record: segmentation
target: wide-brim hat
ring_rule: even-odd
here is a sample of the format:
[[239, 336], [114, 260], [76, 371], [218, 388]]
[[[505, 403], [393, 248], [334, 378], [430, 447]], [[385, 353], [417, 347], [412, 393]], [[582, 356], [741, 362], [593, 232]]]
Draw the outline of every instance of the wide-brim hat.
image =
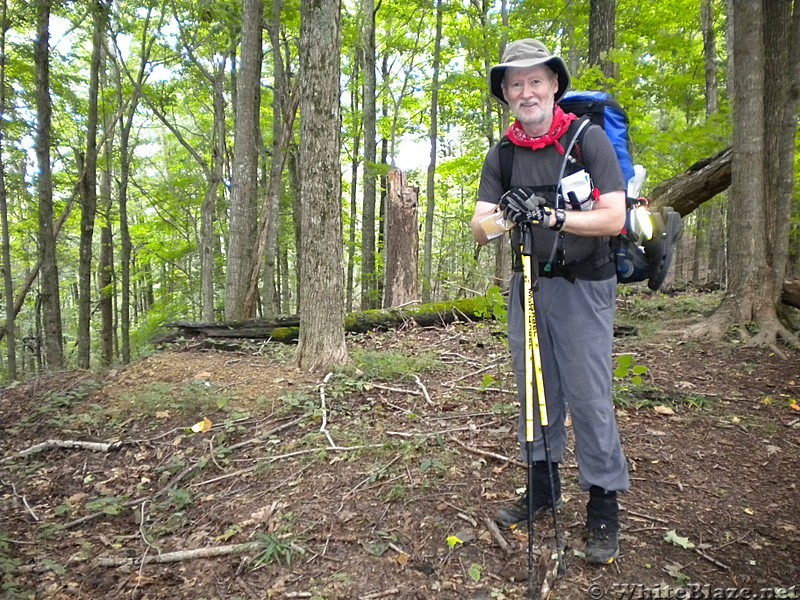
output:
[[489, 72], [489, 82], [491, 94], [504, 104], [508, 105], [502, 89], [502, 82], [507, 68], [512, 67], [524, 68], [544, 64], [557, 74], [558, 82], [558, 88], [555, 95], [555, 99], [557, 103], [570, 87], [570, 77], [565, 63], [562, 58], [552, 55], [541, 41], [533, 39], [522, 39], [510, 43], [504, 51], [501, 63], [492, 67]]

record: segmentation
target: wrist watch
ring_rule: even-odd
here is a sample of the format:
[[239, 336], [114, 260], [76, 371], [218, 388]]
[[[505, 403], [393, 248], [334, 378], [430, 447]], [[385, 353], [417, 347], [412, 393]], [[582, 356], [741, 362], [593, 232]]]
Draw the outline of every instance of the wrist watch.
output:
[[562, 209], [556, 209], [554, 212], [555, 220], [553, 224], [551, 225], [551, 229], [555, 231], [561, 231], [564, 226], [566, 218], [566, 212]]

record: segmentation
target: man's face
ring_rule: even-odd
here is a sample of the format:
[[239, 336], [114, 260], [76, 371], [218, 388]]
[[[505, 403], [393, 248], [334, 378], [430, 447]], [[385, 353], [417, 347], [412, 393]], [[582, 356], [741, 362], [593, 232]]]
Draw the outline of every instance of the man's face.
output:
[[552, 119], [555, 101], [555, 95], [558, 89], [558, 82], [556, 74], [544, 65], [537, 65], [532, 67], [522, 68], [509, 67], [506, 71], [502, 86], [505, 97], [515, 118], [521, 123], [526, 131], [532, 135], [544, 135], [549, 128]]

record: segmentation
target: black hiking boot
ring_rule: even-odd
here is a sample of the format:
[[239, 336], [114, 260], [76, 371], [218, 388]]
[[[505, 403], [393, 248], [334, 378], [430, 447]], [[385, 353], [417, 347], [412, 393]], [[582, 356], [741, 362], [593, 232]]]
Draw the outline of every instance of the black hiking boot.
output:
[[654, 234], [653, 238], [644, 243], [644, 249], [650, 268], [650, 274], [648, 282], [648, 287], [656, 292], [663, 285], [673, 259], [674, 248], [682, 232], [683, 224], [680, 215], [670, 207], [664, 207], [660, 212], [652, 214], [654, 225]]
[[[534, 519], [552, 508], [552, 497], [547, 463], [543, 461], [533, 462], [533, 513]], [[514, 503], [500, 509], [495, 518], [497, 524], [506, 528], [521, 524], [527, 524], [528, 514], [528, 494], [530, 490], [526, 490], [525, 494]], [[561, 508], [561, 489], [558, 463], [552, 463], [556, 501], [556, 508]]]
[[619, 556], [619, 509], [616, 492], [607, 492], [596, 486], [591, 486], [590, 491], [590, 497], [587, 507], [587, 540], [584, 552], [586, 560], [593, 564], [610, 564]]

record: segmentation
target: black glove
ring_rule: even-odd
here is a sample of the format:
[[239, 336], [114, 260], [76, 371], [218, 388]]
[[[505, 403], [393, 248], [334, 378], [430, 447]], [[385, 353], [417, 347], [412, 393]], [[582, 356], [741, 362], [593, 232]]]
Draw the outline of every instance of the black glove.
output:
[[517, 187], [510, 190], [501, 197], [498, 204], [506, 219], [511, 221], [519, 227], [526, 225], [530, 225], [547, 228], [552, 224], [552, 210], [544, 205], [545, 199], [536, 195], [531, 188], [523, 187]]

